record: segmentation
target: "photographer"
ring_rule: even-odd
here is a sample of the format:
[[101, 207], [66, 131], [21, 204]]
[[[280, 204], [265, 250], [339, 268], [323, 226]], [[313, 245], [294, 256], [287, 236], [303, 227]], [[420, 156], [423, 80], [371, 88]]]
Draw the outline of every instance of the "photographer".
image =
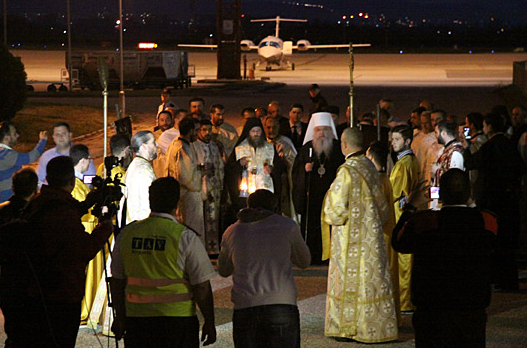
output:
[[[26, 313], [25, 325], [19, 328], [32, 347], [74, 347], [80, 322], [81, 310], [81, 302], [84, 296], [85, 274], [86, 265], [104, 245], [112, 233], [111, 221], [103, 221], [91, 234], [86, 233], [80, 219], [95, 202], [97, 194], [91, 193], [87, 195], [85, 201], [79, 202], [70, 195], [75, 185], [74, 167], [71, 157], [59, 156], [49, 161], [46, 168], [48, 185], [43, 185], [40, 193], [29, 204], [27, 208], [28, 218], [32, 223], [41, 239], [41, 244], [38, 250], [47, 267], [38, 266], [45, 269], [32, 292], [36, 302], [44, 300], [44, 306], [36, 306]], [[54, 282], [46, 281], [51, 278]]]
[[[116, 175], [120, 174], [124, 177], [126, 171], [132, 160], [132, 153], [130, 149], [130, 139], [126, 135], [122, 134], [115, 134], [110, 139], [110, 147], [111, 155], [117, 159], [118, 163], [114, 165], [110, 173], [106, 172], [106, 176], [111, 178], [113, 180], [116, 176]], [[97, 169], [96, 175], [104, 179], [104, 172], [105, 164], [104, 162], [99, 165]]]

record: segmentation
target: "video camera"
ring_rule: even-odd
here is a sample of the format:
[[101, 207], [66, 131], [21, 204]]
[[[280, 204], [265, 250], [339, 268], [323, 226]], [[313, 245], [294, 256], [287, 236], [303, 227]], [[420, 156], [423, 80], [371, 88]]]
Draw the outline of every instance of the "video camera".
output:
[[107, 175], [106, 180], [96, 175], [92, 180], [92, 184], [95, 189], [101, 193], [101, 198], [97, 204], [93, 208], [91, 213], [99, 218], [103, 216], [110, 218], [116, 214], [118, 209], [118, 203], [121, 199], [123, 195], [120, 187], [125, 185], [121, 183], [122, 174], [118, 173], [113, 179], [111, 173], [113, 168], [123, 164], [123, 159], [120, 159], [114, 156], [108, 156], [103, 160]]

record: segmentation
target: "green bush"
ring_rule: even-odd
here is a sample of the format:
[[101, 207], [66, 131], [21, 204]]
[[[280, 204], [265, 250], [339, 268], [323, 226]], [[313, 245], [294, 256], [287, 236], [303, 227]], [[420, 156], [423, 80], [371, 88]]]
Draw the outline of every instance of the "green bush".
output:
[[0, 45], [0, 121], [9, 120], [13, 119], [18, 111], [22, 109], [27, 98], [26, 80], [27, 76], [20, 58], [13, 56], [4, 45]]

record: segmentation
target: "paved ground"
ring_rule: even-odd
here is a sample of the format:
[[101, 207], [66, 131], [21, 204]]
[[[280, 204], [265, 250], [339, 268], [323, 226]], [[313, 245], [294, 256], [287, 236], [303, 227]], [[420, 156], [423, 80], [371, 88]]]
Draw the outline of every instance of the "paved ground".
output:
[[[295, 271], [295, 277], [299, 293], [299, 305], [301, 321], [301, 333], [302, 347], [311, 347], [315, 348], [326, 347], [336, 348], [341, 347], [359, 347], [364, 345], [356, 343], [340, 343], [330, 338], [324, 337], [324, 320], [327, 267], [311, 267], [304, 271]], [[487, 343], [487, 348], [527, 348], [527, 279], [524, 279], [521, 286], [523, 290], [515, 294], [493, 293], [492, 303], [488, 310]], [[213, 281], [216, 322], [217, 326], [218, 340], [212, 347], [222, 348], [233, 347], [232, 338], [232, 305], [230, 301], [230, 289], [232, 282], [230, 278], [224, 279], [218, 276]], [[399, 339], [392, 343], [367, 345], [373, 347], [390, 347], [399, 348], [414, 347], [414, 338], [411, 323], [411, 316], [403, 316], [402, 326], [399, 330]], [[91, 332], [81, 331], [78, 336], [76, 348], [115, 347], [114, 340]], [[4, 341], [5, 337], [4, 333], [0, 329], [0, 342]], [[525, 270], [523, 277], [527, 277], [527, 273]], [[0, 316], [0, 324], [4, 318]], [[121, 340], [120, 346], [124, 345]]]
[[[367, 49], [356, 50], [354, 79], [356, 86], [486, 86], [506, 85], [512, 83], [512, 62], [527, 60], [527, 53], [465, 54], [368, 54]], [[349, 56], [345, 50], [336, 51], [320, 50], [321, 51], [295, 54], [290, 59], [296, 66], [295, 71], [285, 70], [268, 72], [259, 70], [255, 72], [256, 79], [265, 78], [271, 81], [305, 85], [315, 82], [327, 84], [349, 85]], [[36, 90], [45, 90], [47, 83], [61, 81], [61, 69], [65, 69], [65, 51], [40, 51], [12, 50], [13, 54], [20, 56], [25, 66], [29, 81], [46, 81], [46, 83], [34, 83]], [[216, 78], [217, 65], [216, 52], [194, 52], [190, 51], [189, 56], [189, 63], [196, 66], [196, 80]], [[247, 58], [249, 68], [257, 59], [256, 53], [248, 53]]]

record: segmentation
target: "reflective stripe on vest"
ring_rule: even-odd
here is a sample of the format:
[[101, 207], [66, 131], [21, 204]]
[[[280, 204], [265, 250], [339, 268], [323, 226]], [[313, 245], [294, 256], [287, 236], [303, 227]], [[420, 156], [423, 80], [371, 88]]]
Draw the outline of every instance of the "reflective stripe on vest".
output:
[[127, 280], [127, 285], [139, 286], [148, 287], [160, 287], [179, 283], [188, 284], [189, 284], [187, 280], [182, 278], [176, 279], [153, 279], [133, 277], [128, 277]]
[[137, 294], [127, 293], [126, 296], [126, 300], [131, 303], [140, 303], [144, 304], [151, 303], [170, 303], [187, 301], [192, 299], [192, 295], [190, 293], [186, 293], [166, 295], [141, 295]]

